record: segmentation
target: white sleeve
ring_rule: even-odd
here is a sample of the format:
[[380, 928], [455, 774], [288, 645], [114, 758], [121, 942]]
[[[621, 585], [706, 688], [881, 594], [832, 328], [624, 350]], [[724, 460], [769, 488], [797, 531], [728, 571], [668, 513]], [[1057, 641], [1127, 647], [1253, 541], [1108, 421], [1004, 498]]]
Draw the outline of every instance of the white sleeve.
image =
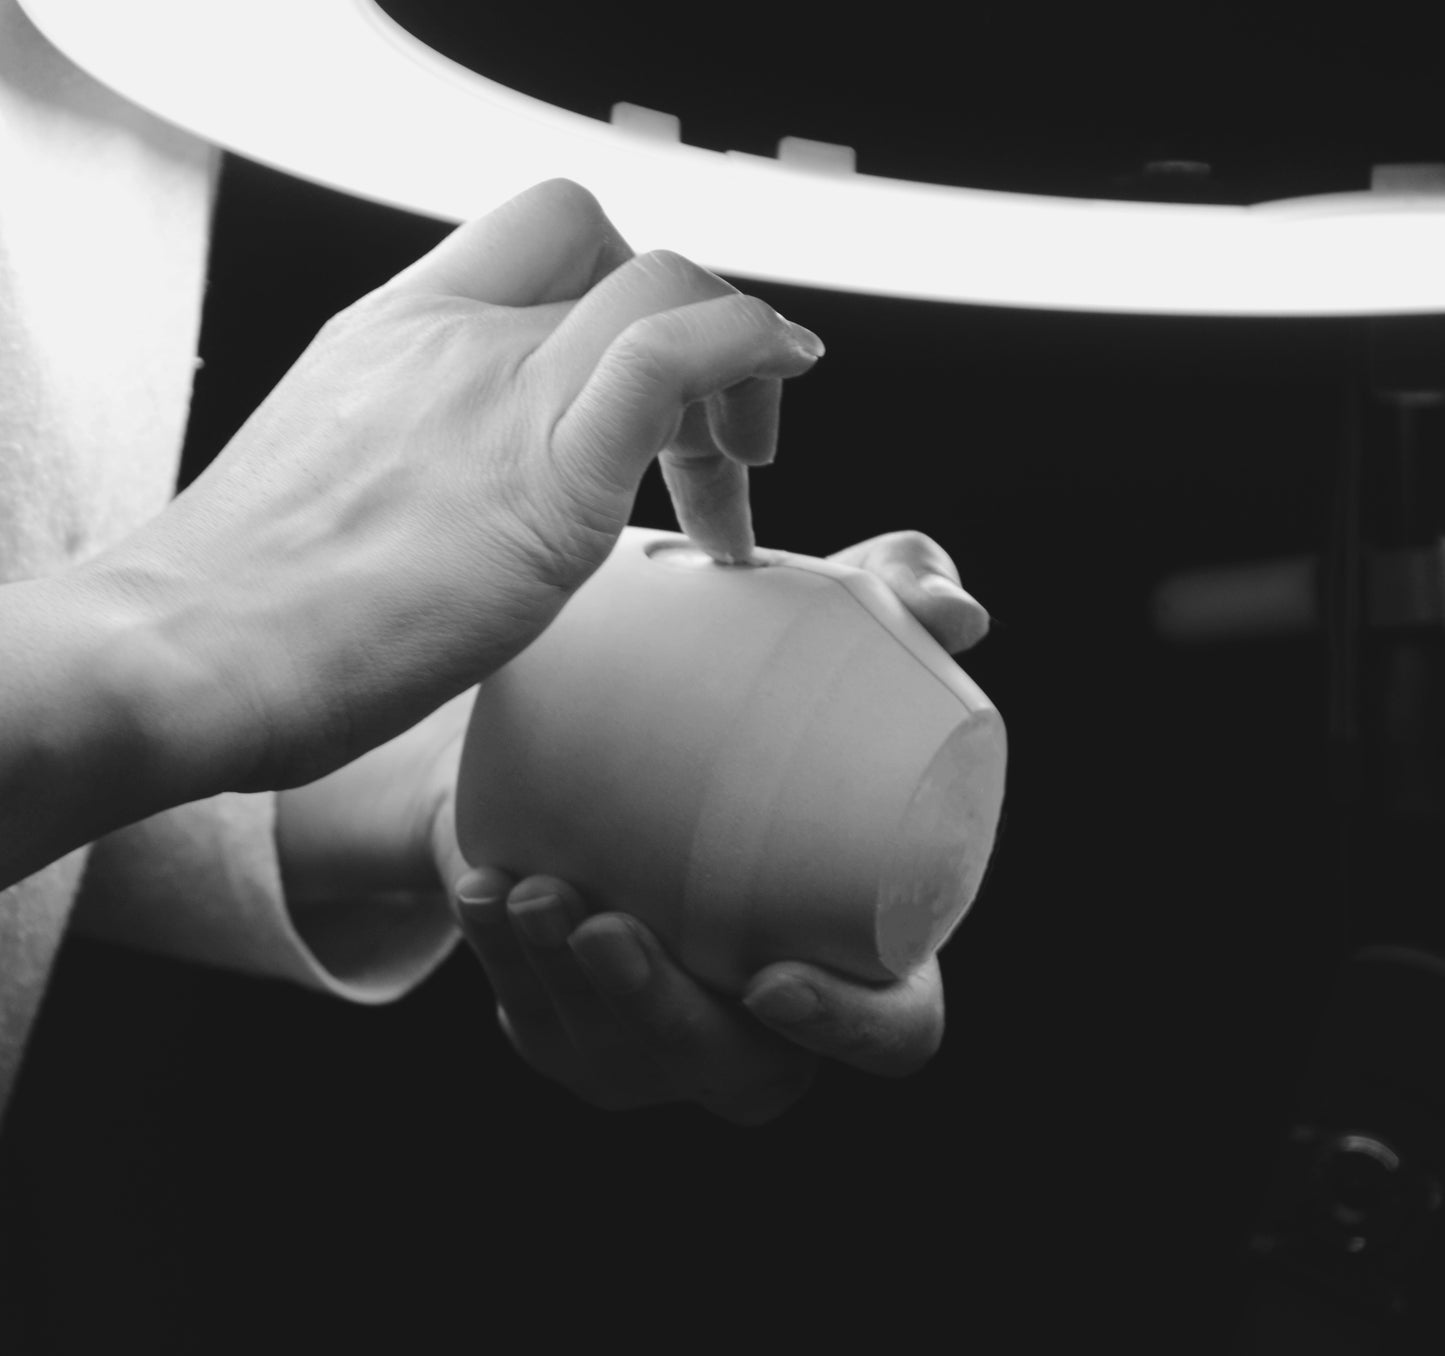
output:
[[206, 964], [286, 980], [362, 1003], [386, 1003], [402, 996], [434, 970], [450, 952], [458, 937], [442, 894], [393, 893], [307, 906], [293, 915], [286, 902], [274, 840], [275, 795], [230, 793], [177, 808], [116, 832], [93, 847], [72, 918], [72, 927], [83, 935]]

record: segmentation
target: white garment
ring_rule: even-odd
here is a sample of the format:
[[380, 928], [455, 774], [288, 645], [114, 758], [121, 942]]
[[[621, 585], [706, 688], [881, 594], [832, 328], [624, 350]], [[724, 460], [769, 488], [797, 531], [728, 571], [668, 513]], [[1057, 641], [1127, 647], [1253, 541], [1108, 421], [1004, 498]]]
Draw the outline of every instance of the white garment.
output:
[[[164, 508], [174, 490], [200, 312], [216, 151], [126, 103], [78, 71], [44, 41], [10, 0], [0, 0], [0, 584], [61, 571], [124, 537]], [[188, 805], [117, 832], [0, 893], [0, 1115], [69, 916], [87, 933], [189, 959], [280, 978], [364, 1002], [385, 1002], [407, 991], [442, 961], [457, 937], [438, 901], [393, 895], [305, 909], [304, 938], [286, 907], [274, 840], [274, 796], [236, 794]]]

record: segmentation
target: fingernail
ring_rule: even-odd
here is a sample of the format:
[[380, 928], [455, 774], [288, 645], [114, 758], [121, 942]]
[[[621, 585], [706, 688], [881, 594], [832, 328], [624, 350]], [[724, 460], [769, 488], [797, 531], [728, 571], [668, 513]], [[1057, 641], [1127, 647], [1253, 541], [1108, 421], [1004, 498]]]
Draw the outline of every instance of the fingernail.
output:
[[459, 892], [456, 898], [456, 908], [463, 921], [473, 925], [480, 924], [487, 926], [493, 926], [502, 920], [505, 903], [505, 896], [499, 895], [466, 894]]
[[484, 906], [494, 904], [503, 899], [506, 893], [505, 888], [499, 888], [495, 880], [487, 873], [475, 871], [467, 871], [455, 884], [455, 894], [459, 904]]
[[824, 355], [826, 351], [824, 343], [818, 335], [810, 330], [789, 320], [787, 323], [792, 341], [809, 356], [816, 359]]
[[608, 920], [599, 922], [577, 934], [570, 942], [572, 951], [597, 986], [606, 993], [618, 996], [634, 993], [642, 989], [650, 977], [650, 964], [647, 954], [626, 923]]
[[505, 891], [501, 891], [480, 876], [467, 875], [455, 886], [455, 904], [458, 915], [470, 924], [494, 925], [501, 920], [505, 904]]
[[558, 895], [544, 895], [510, 903], [510, 915], [527, 940], [538, 946], [553, 948], [563, 945], [572, 930], [572, 923]]
[[746, 996], [743, 1001], [753, 1014], [766, 1022], [782, 1025], [795, 1025], [808, 1020], [817, 1014], [820, 1004], [820, 997], [814, 988], [802, 981], [789, 979], [773, 982]]

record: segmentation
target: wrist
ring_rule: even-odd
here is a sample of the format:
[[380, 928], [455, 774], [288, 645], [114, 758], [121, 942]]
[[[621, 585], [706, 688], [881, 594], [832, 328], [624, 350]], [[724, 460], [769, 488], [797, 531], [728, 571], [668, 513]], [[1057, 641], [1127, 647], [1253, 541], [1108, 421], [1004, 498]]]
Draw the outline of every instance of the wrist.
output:
[[108, 753], [120, 763], [128, 793], [151, 813], [230, 790], [245, 789], [256, 759], [244, 734], [250, 722], [202, 642], [199, 627], [189, 624], [189, 610], [157, 590], [146, 592], [120, 573], [96, 563], [53, 578], [33, 581], [42, 606], [49, 596], [70, 622], [61, 638], [61, 662], [88, 670], [95, 688], [94, 707]]
[[0, 586], [0, 634], [5, 637], [4, 665], [0, 670], [0, 887], [25, 876], [66, 853], [123, 826], [208, 794], [228, 775], [213, 746], [197, 739], [205, 683], [159, 641], [142, 609], [78, 571]]

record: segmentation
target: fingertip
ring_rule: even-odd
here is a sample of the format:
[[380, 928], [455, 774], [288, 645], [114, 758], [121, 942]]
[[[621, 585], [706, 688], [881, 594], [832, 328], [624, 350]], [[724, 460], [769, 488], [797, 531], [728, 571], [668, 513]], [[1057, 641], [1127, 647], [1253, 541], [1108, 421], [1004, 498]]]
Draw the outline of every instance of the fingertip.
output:
[[983, 641], [990, 633], [992, 625], [992, 618], [985, 608], [975, 603], [968, 615], [968, 620], [963, 629], [964, 633], [962, 642], [958, 647], [960, 651], [970, 649]]
[[575, 908], [583, 905], [582, 897], [575, 887], [563, 879], [554, 876], [539, 874], [520, 879], [508, 892], [508, 902], [513, 905], [523, 904], [529, 901], [545, 898], [556, 898], [569, 908]]
[[793, 1027], [815, 1020], [824, 1010], [823, 996], [812, 977], [796, 968], [774, 967], [755, 978], [743, 995], [742, 1002], [753, 1015], [770, 1026]]
[[613, 997], [627, 997], [638, 993], [647, 986], [654, 970], [654, 949], [642, 936], [642, 930], [627, 915], [608, 913], [585, 920], [567, 941], [572, 953], [602, 992]]
[[823, 341], [816, 333], [805, 327], [790, 320], [786, 322], [789, 340], [809, 359], [816, 361], [825, 355], [826, 349]]
[[588, 924], [602, 924], [609, 927], [620, 926], [649, 941], [655, 936], [645, 923], [635, 915], [619, 909], [598, 910], [589, 916]]
[[747, 467], [724, 456], [687, 458], [665, 454], [660, 460], [661, 471], [682, 531], [713, 559], [723, 564], [746, 563], [753, 558], [755, 543], [749, 495]]
[[920, 619], [951, 655], [970, 649], [986, 637], [990, 622], [989, 613], [976, 599], [952, 579], [940, 573], [924, 571], [916, 575], [917, 604], [916, 611]]
[[598, 935], [617, 938], [620, 944], [634, 945], [642, 950], [651, 965], [672, 964], [671, 960], [655, 933], [640, 919], [629, 913], [614, 910], [591, 914], [578, 926], [573, 935], [582, 935], [586, 945], [586, 939]]
[[925, 591], [940, 599], [963, 604], [980, 611], [985, 611], [977, 599], [956, 580], [942, 571], [926, 569], [916, 571], [919, 584]]
[[760, 989], [779, 983], [810, 983], [823, 976], [824, 972], [801, 962], [791, 960], [772, 963], [754, 974], [744, 989], [744, 998]]
[[[860, 990], [869, 994], [886, 987], [842, 975], [822, 967], [794, 960], [773, 963], [756, 974], [744, 990], [741, 1001], [753, 1011], [756, 1004], [768, 1002], [763, 995], [791, 991], [805, 994], [810, 1007], [805, 1016], [821, 1023], [851, 1010], [857, 1003]], [[794, 1004], [793, 1011], [801, 1014], [801, 1004]]]
[[460, 906], [478, 906], [505, 898], [514, 883], [512, 877], [499, 869], [490, 867], [469, 868], [453, 883], [452, 894]]
[[452, 911], [459, 929], [476, 950], [489, 944], [499, 926], [505, 928], [505, 902], [512, 878], [499, 871], [484, 868], [467, 872], [455, 883], [451, 892]]
[[724, 546], [714, 542], [708, 547], [697, 543], [710, 557], [714, 563], [728, 567], [752, 566], [756, 560], [756, 547], [754, 543], [740, 544]]

